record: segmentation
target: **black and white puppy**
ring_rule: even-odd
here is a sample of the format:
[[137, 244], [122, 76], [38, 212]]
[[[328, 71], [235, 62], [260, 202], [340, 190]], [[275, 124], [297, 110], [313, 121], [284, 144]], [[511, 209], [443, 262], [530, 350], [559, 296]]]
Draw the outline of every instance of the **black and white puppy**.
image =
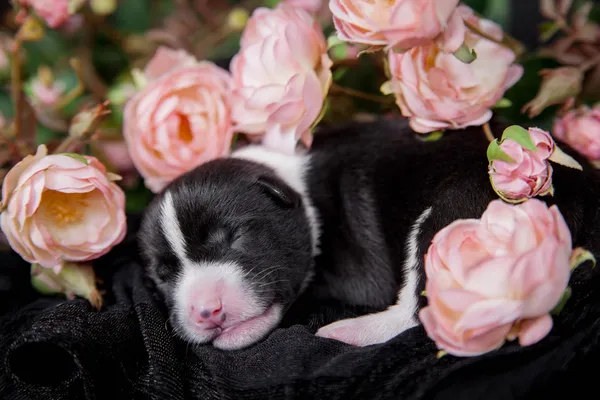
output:
[[[497, 198], [489, 183], [486, 154], [488, 143], [478, 127], [450, 133], [437, 142], [423, 142], [402, 121], [382, 121], [370, 123], [351, 123], [316, 134], [311, 151], [293, 156], [282, 155], [257, 146], [248, 146], [237, 151], [230, 157], [209, 162], [178, 178], [153, 200], [146, 212], [139, 237], [148, 274], [164, 297], [176, 332], [187, 341], [200, 344], [212, 342], [215, 347], [227, 350], [243, 348], [261, 340], [278, 325], [283, 315], [303, 292], [317, 299], [333, 299], [349, 305], [363, 306], [380, 311], [362, 317], [337, 321], [318, 330], [317, 335], [359, 345], [382, 343], [418, 324], [417, 313], [423, 302], [423, 257], [435, 233], [457, 218], [479, 218], [490, 201]], [[555, 165], [554, 180], [555, 196], [544, 200], [558, 204], [572, 232], [575, 244], [592, 235], [598, 236], [597, 227], [582, 221], [595, 221], [598, 204], [598, 179], [587, 163], [576, 157], [584, 166], [584, 172]], [[500, 134], [503, 127], [494, 126]]]

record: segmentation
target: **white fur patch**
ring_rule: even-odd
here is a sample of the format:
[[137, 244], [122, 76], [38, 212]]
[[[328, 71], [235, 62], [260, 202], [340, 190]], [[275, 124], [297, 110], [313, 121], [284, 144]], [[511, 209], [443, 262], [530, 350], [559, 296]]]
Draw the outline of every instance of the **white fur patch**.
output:
[[405, 283], [399, 292], [397, 303], [382, 312], [367, 315], [356, 318], [341, 320], [325, 326], [319, 329], [315, 335], [319, 336], [334, 339], [357, 346], [365, 346], [385, 342], [418, 324], [414, 316], [418, 306], [418, 296], [416, 292], [418, 283], [418, 240], [423, 222], [430, 216], [432, 208], [430, 207], [423, 211], [413, 224], [406, 241], [406, 257], [404, 265]]
[[306, 166], [310, 160], [310, 156], [304, 153], [290, 155], [277, 152], [258, 145], [251, 145], [242, 148], [232, 153], [232, 157], [250, 160], [267, 166], [273, 169], [280, 178], [293, 189], [299, 193], [302, 199], [311, 230], [313, 257], [319, 254], [320, 223], [318, 215], [309, 197], [304, 176], [306, 170]]
[[164, 195], [161, 206], [161, 228], [166, 238], [178, 259], [184, 264], [187, 259], [185, 247], [186, 246], [185, 239], [181, 231], [173, 202], [171, 193], [168, 190]]

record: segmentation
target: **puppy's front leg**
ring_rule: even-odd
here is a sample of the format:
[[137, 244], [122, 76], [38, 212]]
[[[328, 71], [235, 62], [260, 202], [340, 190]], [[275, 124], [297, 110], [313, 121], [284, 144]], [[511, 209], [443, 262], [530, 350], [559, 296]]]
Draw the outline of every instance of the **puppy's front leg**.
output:
[[355, 318], [341, 320], [322, 327], [317, 331], [316, 336], [334, 339], [357, 346], [364, 346], [386, 342], [394, 337], [411, 328], [418, 325], [416, 314], [418, 310], [418, 290], [420, 271], [423, 271], [423, 255], [419, 248], [421, 227], [425, 220], [430, 216], [432, 208], [430, 207], [423, 211], [413, 224], [406, 241], [406, 251], [404, 267], [405, 277], [404, 285], [399, 292], [397, 303], [384, 311]]

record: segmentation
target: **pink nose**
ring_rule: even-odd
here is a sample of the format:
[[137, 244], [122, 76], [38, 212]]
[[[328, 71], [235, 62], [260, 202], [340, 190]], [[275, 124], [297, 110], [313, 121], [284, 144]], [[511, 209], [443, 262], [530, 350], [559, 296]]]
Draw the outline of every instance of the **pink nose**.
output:
[[226, 317], [226, 315], [222, 307], [220, 300], [216, 299], [215, 300], [200, 302], [195, 305], [193, 303], [190, 307], [189, 314], [192, 321], [198, 324], [206, 324], [210, 325], [214, 324], [218, 325], [222, 324]]

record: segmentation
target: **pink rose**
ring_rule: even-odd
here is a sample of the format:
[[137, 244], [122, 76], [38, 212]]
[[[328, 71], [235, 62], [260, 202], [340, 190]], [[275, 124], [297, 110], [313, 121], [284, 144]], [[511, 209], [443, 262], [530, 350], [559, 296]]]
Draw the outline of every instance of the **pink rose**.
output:
[[508, 138], [503, 140], [499, 145], [500, 149], [513, 160], [509, 161], [499, 160], [491, 160], [489, 167], [489, 173], [492, 185], [497, 193], [505, 200], [511, 202], [520, 202], [532, 197], [545, 195], [551, 193], [552, 187], [552, 174], [553, 170], [549, 160], [555, 148], [555, 144], [551, 136], [546, 132], [537, 128], [529, 128], [528, 132], [536, 150], [528, 149], [516, 141]]
[[146, 67], [144, 74], [148, 84], [125, 104], [123, 134], [127, 144], [132, 161], [145, 180], [145, 185], [154, 192], [158, 192], [175, 178], [201, 164], [229, 153], [233, 133], [230, 112], [230, 102], [231, 80], [228, 73], [211, 62], [199, 62], [183, 52], [160, 47]]
[[556, 138], [572, 147], [591, 161], [596, 162], [600, 161], [600, 105], [597, 105], [592, 108], [585, 106], [570, 111], [560, 118], [555, 121], [553, 129], [553, 134]]
[[549, 313], [559, 302], [567, 286], [570, 276], [572, 245], [570, 232], [557, 206], [548, 207], [543, 201], [533, 199], [518, 205], [511, 205], [499, 200], [492, 201], [480, 219], [457, 220], [441, 230], [435, 235], [425, 259], [427, 307], [420, 311], [419, 317], [431, 339], [435, 341], [439, 349], [456, 356], [473, 356], [485, 353], [501, 347], [505, 341], [517, 338], [522, 346], [534, 344], [547, 335], [552, 328], [553, 322]]
[[332, 62], [327, 54], [327, 44], [320, 26], [308, 13], [285, 4], [281, 4], [274, 9], [259, 8], [254, 11], [242, 35], [240, 52], [234, 56], [230, 65], [235, 86], [232, 113], [233, 118], [237, 125], [236, 130], [257, 137], [262, 137], [263, 144], [284, 151], [294, 151], [298, 140], [302, 139], [306, 145], [310, 145], [312, 138], [310, 130], [322, 111], [324, 101], [332, 80], [331, 66]]
[[[505, 91], [516, 83], [523, 74], [522, 66], [514, 64], [515, 56], [512, 51], [496, 43], [468, 31], [465, 37], [466, 46], [475, 50], [478, 58], [469, 64], [457, 59], [454, 55], [443, 52], [433, 43], [414, 48], [407, 52], [399, 54], [390, 51], [388, 56], [391, 79], [386, 90], [395, 94], [397, 103], [403, 115], [410, 118], [410, 125], [416, 132], [425, 133], [448, 129], [460, 129], [468, 126], [481, 125], [490, 120], [493, 112], [489, 109], [501, 99]], [[457, 9], [461, 16], [487, 34], [498, 39], [502, 38], [502, 29], [493, 22], [476, 17], [471, 9], [461, 5]]]
[[11, 246], [26, 261], [59, 271], [61, 262], [66, 261], [78, 262], [92, 260], [106, 253], [114, 246], [123, 240], [126, 232], [125, 203], [125, 194], [112, 180], [117, 179], [113, 174], [107, 173], [103, 165], [95, 157], [62, 154], [48, 155], [45, 145], [39, 145], [36, 155], [29, 155], [11, 169], [5, 178], [2, 190], [2, 206], [4, 210], [0, 216], [0, 225]]
[[323, 4], [323, 0], [286, 0], [283, 2], [289, 5], [303, 10], [308, 12], [312, 14], [316, 14], [320, 11]]
[[21, 5], [31, 7], [39, 17], [43, 19], [49, 27], [56, 28], [65, 23], [71, 16], [68, 9], [69, 4], [69, 0], [20, 0]]
[[407, 50], [417, 46], [425, 45], [437, 38], [441, 37], [445, 51], [452, 52], [456, 51], [463, 42], [465, 30], [462, 20], [456, 12], [458, 0], [395, 0], [383, 1], [361, 0], [331, 0], [329, 4], [333, 16], [333, 20], [338, 36], [342, 40], [372, 46], [383, 46], [400, 50]]

